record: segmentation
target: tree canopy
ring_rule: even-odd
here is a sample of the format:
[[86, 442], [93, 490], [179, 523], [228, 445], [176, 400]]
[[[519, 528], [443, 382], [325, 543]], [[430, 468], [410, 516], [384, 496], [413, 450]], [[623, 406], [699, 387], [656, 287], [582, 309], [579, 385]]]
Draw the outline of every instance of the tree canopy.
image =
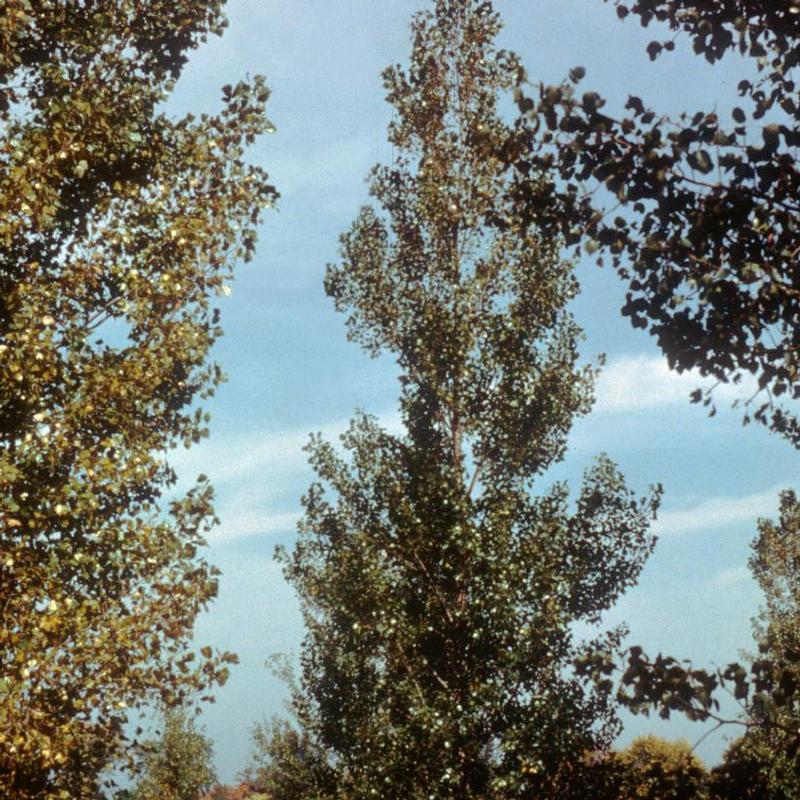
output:
[[146, 742], [143, 747], [145, 756], [141, 775], [131, 795], [132, 800], [199, 800], [205, 791], [209, 790], [216, 779], [213, 763], [213, 746], [211, 740], [198, 729], [190, 712], [175, 709], [167, 712], [164, 717], [162, 730], [159, 738]]
[[244, 148], [271, 127], [263, 112], [268, 93], [262, 78], [223, 88], [221, 113], [172, 120], [161, 109], [193, 48], [226, 25], [220, 2], [105, 0], [94, 2], [8, 0], [0, 5], [0, 589], [3, 621], [0, 639], [0, 795], [22, 799], [84, 797], [96, 790], [99, 773], [116, 757], [132, 753], [123, 733], [129, 712], [155, 700], [169, 704], [224, 680], [229, 654], [194, 653], [189, 645], [194, 619], [216, 593], [216, 571], [197, 554], [214, 519], [211, 489], [203, 477], [185, 497], [168, 497], [175, 476], [166, 459], [168, 449], [200, 439], [207, 419], [196, 401], [209, 395], [222, 374], [206, 357], [221, 328], [210, 297], [226, 291], [234, 261], [251, 256], [261, 210], [277, 196], [262, 169], [243, 162]]
[[[521, 72], [518, 106], [528, 120], [533, 152], [524, 167], [550, 170], [553, 190], [531, 198], [530, 213], [561, 234], [567, 243], [611, 261], [629, 288], [623, 312], [635, 327], [649, 328], [672, 367], [680, 371], [694, 369], [723, 383], [751, 378], [742, 390], [746, 421], [753, 417], [799, 446], [800, 427], [788, 400], [800, 398], [797, 354], [800, 337], [798, 294], [800, 238], [799, 178], [796, 149], [800, 139], [800, 112], [796, 90], [800, 15], [797, 3], [729, 0], [632, 0], [612, 0], [618, 16], [662, 31], [647, 49], [652, 60], [663, 58], [685, 39], [711, 64], [738, 56], [741, 65], [740, 102], [728, 117], [710, 109], [688, 109], [675, 120], [661, 114], [651, 99], [630, 96], [620, 113], [611, 112], [598, 91], [579, 91], [578, 85], [589, 80], [578, 66], [561, 85], [530, 87]], [[713, 404], [713, 392], [696, 390], [692, 399]]]
[[530, 193], [548, 190], [540, 173], [509, 170], [497, 153], [512, 154], [526, 130], [505, 123], [498, 110], [499, 97], [512, 89], [519, 67], [517, 56], [493, 46], [501, 22], [488, 1], [438, 0], [434, 10], [414, 17], [411, 65], [390, 67], [382, 75], [395, 116], [388, 132], [395, 160], [372, 171], [370, 189], [380, 210], [366, 206], [341, 241], [341, 262], [327, 270], [326, 288], [339, 310], [348, 314], [349, 336], [371, 353], [390, 352], [400, 367], [402, 435], [389, 434], [372, 416], [360, 415], [342, 439], [344, 453], [316, 437], [308, 449], [320, 480], [305, 496], [300, 538], [292, 554], [283, 553], [286, 574], [303, 602], [308, 633], [302, 652], [302, 679], [293, 705], [302, 728], [327, 761], [334, 797], [358, 798], [566, 797], [579, 784], [583, 753], [607, 747], [618, 729], [608, 680], [587, 662], [577, 671], [572, 662], [591, 650], [614, 651], [620, 631], [605, 633], [587, 645], [573, 638], [575, 622], [593, 623], [634, 582], [654, 542], [648, 531], [659, 493], [641, 499], [630, 492], [614, 463], [601, 457], [589, 471], [574, 501], [565, 484], [538, 487], [544, 472], [563, 457], [572, 420], [590, 410], [594, 369], [577, 365], [580, 331], [565, 306], [578, 290], [570, 266], [559, 259], [559, 243], [545, 236], [524, 211]]
[[797, 800], [800, 796], [800, 785], [793, 759], [787, 756], [785, 744], [779, 732], [754, 729], [732, 743], [727, 749], [720, 764], [711, 771], [709, 783], [710, 795], [713, 800]]
[[637, 737], [615, 757], [622, 767], [620, 797], [633, 800], [705, 800], [707, 796], [707, 774], [703, 763], [693, 754], [691, 746], [684, 740], [670, 741], [652, 735]]

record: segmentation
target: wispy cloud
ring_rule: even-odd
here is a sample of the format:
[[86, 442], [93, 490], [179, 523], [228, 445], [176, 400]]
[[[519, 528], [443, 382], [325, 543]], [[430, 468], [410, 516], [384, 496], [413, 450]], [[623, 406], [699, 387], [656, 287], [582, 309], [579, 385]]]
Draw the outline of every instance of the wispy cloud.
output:
[[[314, 429], [313, 425], [283, 430], [258, 432], [246, 437], [218, 437], [189, 450], [176, 451], [169, 459], [183, 482], [190, 482], [200, 473], [208, 474], [220, 499], [217, 508], [221, 524], [210, 533], [209, 540], [213, 542], [225, 542], [249, 536], [268, 534], [286, 534], [293, 531], [301, 514], [299, 499], [313, 476], [305, 450], [311, 431], [321, 433], [323, 438], [338, 447], [340, 435], [349, 427], [350, 419], [343, 418]], [[379, 424], [391, 434], [402, 432], [402, 423], [397, 412], [386, 412], [377, 416]]]
[[226, 542], [251, 536], [273, 534], [285, 534], [294, 531], [301, 515], [299, 511], [292, 511], [272, 513], [262, 511], [258, 509], [246, 509], [232, 509], [228, 512], [224, 510], [221, 513], [221, 524], [211, 534], [209, 538], [212, 543]]
[[[260, 534], [287, 534], [294, 529], [300, 516], [299, 499], [312, 474], [304, 448], [312, 430], [319, 431], [326, 440], [336, 444], [350, 423], [347, 417], [315, 427], [311, 425], [288, 429], [256, 432], [248, 436], [213, 438], [188, 451], [175, 451], [170, 459], [183, 479], [187, 480], [202, 472], [209, 475], [220, 496], [219, 515], [223, 523], [211, 534], [211, 541], [227, 541]], [[598, 409], [610, 413], [643, 411], [686, 402], [690, 391], [699, 385], [699, 377], [692, 374], [679, 375], [669, 370], [663, 358], [651, 356], [631, 356], [612, 361], [601, 375], [597, 386]], [[775, 486], [767, 490], [743, 496], [719, 496], [708, 499], [692, 507], [662, 512], [653, 527], [654, 532], [663, 537], [715, 530], [726, 527], [745, 525], [754, 531], [757, 517], [776, 515], [778, 491], [784, 486]], [[384, 429], [396, 434], [403, 430], [397, 411], [387, 410], [377, 416]], [[720, 399], [731, 399], [743, 391], [740, 387], [722, 387]]]
[[[189, 450], [177, 450], [168, 457], [179, 475], [194, 478], [193, 471], [201, 471], [209, 475], [217, 486], [240, 481], [249, 477], [262, 477], [268, 474], [294, 474], [307, 470], [308, 456], [304, 449], [313, 433], [320, 433], [324, 439], [335, 444], [339, 442], [339, 436], [348, 429], [350, 418], [343, 418], [321, 426], [310, 425], [291, 429], [258, 431], [250, 435], [237, 437], [212, 438]], [[388, 412], [377, 415], [379, 424], [390, 433], [397, 434], [403, 429], [398, 413]]]
[[[671, 405], [688, 403], [690, 394], [694, 389], [710, 387], [713, 382], [694, 371], [679, 373], [669, 369], [665, 358], [658, 356], [639, 355], [622, 357], [611, 361], [602, 371], [596, 387], [597, 401], [595, 410], [606, 412], [631, 412], [647, 410]], [[722, 403], [732, 403], [737, 399], [745, 398], [752, 394], [754, 387], [751, 382], [737, 384], [722, 384], [715, 389], [715, 397]]]
[[[217, 488], [235, 482], [240, 483], [250, 477], [259, 477], [268, 482], [276, 475], [289, 476], [307, 471], [307, 455], [303, 448], [308, 444], [310, 432], [319, 432], [329, 441], [336, 443], [349, 424], [349, 418], [342, 418], [320, 426], [309, 425], [290, 429], [257, 431], [236, 437], [213, 437], [188, 450], [179, 449], [170, 454], [169, 459], [182, 479], [192, 479], [201, 472], [209, 475]], [[603, 369], [597, 384], [597, 402], [593, 411], [611, 413], [634, 412], [687, 403], [690, 391], [708, 382], [692, 372], [679, 374], [670, 370], [664, 359], [657, 356], [629, 356], [614, 360]], [[401, 432], [402, 426], [398, 413], [392, 409], [377, 415], [380, 423], [385, 429], [394, 434]], [[720, 402], [731, 401], [747, 393], [744, 387], [722, 385], [715, 391]]]
[[[302, 470], [307, 462], [307, 456], [303, 449], [309, 440], [309, 431], [304, 429], [278, 431], [259, 431], [250, 436], [228, 437], [215, 437], [189, 450], [176, 451], [169, 459], [180, 476], [190, 476], [192, 472], [199, 470], [209, 475], [217, 486], [240, 480], [245, 477], [274, 471], [291, 472]], [[342, 431], [329, 426], [323, 433], [327, 436], [335, 436]]]
[[652, 530], [659, 536], [672, 536], [747, 524], [755, 533], [755, 523], [758, 518], [775, 516], [778, 508], [778, 493], [785, 485], [772, 487], [768, 490], [739, 497], [721, 496], [711, 498], [702, 502], [691, 508], [661, 513]]
[[745, 565], [735, 567], [726, 569], [716, 574], [711, 580], [712, 586], [716, 589], [725, 589], [735, 587], [745, 583], [751, 582], [753, 579], [749, 569]]

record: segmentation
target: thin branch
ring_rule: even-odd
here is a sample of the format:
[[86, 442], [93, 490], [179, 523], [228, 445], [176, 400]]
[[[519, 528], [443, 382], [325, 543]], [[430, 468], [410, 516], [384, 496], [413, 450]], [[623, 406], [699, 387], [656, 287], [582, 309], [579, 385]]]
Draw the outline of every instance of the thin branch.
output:
[[480, 463], [477, 463], [475, 470], [467, 491], [467, 496], [471, 497], [474, 489], [479, 478], [481, 472], [482, 466]]
[[694, 744], [690, 750], [690, 755], [694, 753], [701, 743], [709, 736], [714, 733], [722, 727], [726, 723], [722, 722], [718, 722], [715, 726], [704, 733]]

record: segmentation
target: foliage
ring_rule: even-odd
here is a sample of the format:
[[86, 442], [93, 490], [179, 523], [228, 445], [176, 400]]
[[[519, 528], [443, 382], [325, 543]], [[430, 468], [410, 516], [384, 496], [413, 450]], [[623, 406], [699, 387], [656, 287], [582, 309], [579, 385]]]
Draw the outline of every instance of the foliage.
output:
[[[711, 64], [738, 53], [742, 67], [741, 106], [733, 109], [731, 123], [714, 112], [685, 113], [676, 120], [657, 115], [642, 98], [630, 96], [621, 117], [606, 112], [606, 101], [596, 92], [577, 93], [586, 71], [577, 66], [560, 86], [538, 86], [532, 95], [524, 71], [518, 76], [517, 105], [529, 128], [522, 170], [550, 170], [550, 191], [529, 197], [528, 214], [580, 251], [599, 252], [599, 263], [608, 258], [630, 287], [623, 311], [637, 327], [650, 327], [671, 366], [679, 371], [695, 369], [724, 383], [753, 375], [758, 389], [745, 403], [745, 424], [752, 416], [800, 447], [800, 425], [783, 401], [800, 396], [796, 357], [800, 333], [797, 328], [798, 178], [795, 147], [800, 140], [800, 111], [795, 92], [800, 8], [795, 2], [613, 0], [619, 18], [637, 17], [644, 27], [657, 22], [669, 28], [669, 37], [649, 43], [648, 52], [652, 61], [673, 49], [681, 35]], [[691, 668], [670, 657], [647, 658], [639, 647], [630, 650], [620, 698], [636, 712], [657, 708], [663, 718], [678, 710], [693, 719], [734, 721], [775, 731], [796, 716], [797, 654], [768, 644], [750, 665], [731, 664], [715, 672]], [[719, 715], [719, 688], [727, 687], [746, 708], [744, 720], [727, 720]], [[797, 748], [797, 726], [790, 725], [783, 740], [791, 760]], [[714, 391], [695, 390], [691, 399], [712, 405]]]
[[[748, 731], [740, 747], [731, 751], [731, 769], [767, 753], [774, 764], [780, 765], [779, 772], [791, 769], [797, 778], [800, 772], [800, 632], [798, 625], [800, 614], [800, 505], [794, 492], [788, 491], [781, 494], [779, 522], [760, 520], [749, 565], [765, 596], [766, 604], [756, 624], [759, 652], [746, 667], [736, 662], [714, 672], [684, 666], [673, 658], [660, 656], [654, 660], [649, 660], [638, 646], [630, 650], [627, 669], [622, 678], [621, 700], [634, 711], [647, 713], [655, 707], [665, 719], [674, 710], [696, 720], [716, 720], [719, 724], [734, 723], [744, 725]], [[744, 717], [737, 720], [720, 716], [719, 689], [728, 690], [742, 706]]]
[[616, 756], [623, 768], [622, 796], [628, 800], [703, 800], [706, 796], [707, 774], [704, 765], [692, 752], [691, 747], [685, 740], [670, 741], [651, 735], [638, 738]]
[[715, 800], [797, 800], [800, 796], [800, 785], [795, 767], [785, 753], [784, 743], [775, 741], [776, 732], [768, 733], [762, 730], [753, 730], [733, 743], [726, 751], [722, 764], [712, 769], [710, 777], [710, 796]]
[[146, 754], [143, 773], [132, 794], [132, 800], [198, 800], [201, 793], [209, 788], [215, 780], [213, 764], [213, 746], [211, 740], [197, 730], [193, 719], [184, 711], [173, 710], [165, 715], [164, 728], [159, 739], [145, 744]]
[[762, 591], [766, 604], [762, 610], [757, 627], [762, 643], [762, 649], [772, 654], [779, 660], [786, 663], [795, 662], [800, 658], [800, 504], [794, 491], [781, 492], [780, 503], [780, 517], [777, 524], [769, 520], [759, 520], [758, 535], [752, 545], [753, 554], [750, 560], [750, 568]]
[[321, 789], [323, 795], [332, 790], [332, 776], [323, 753], [306, 731], [299, 731], [285, 722], [273, 720], [271, 725], [259, 724], [253, 730], [253, 750], [245, 774], [247, 779], [264, 791], [264, 795], [285, 800], [305, 800]]
[[571, 421], [591, 407], [593, 369], [576, 367], [579, 330], [564, 307], [578, 289], [568, 265], [558, 259], [559, 243], [543, 235], [523, 209], [530, 194], [547, 189], [539, 173], [508, 169], [496, 153], [513, 154], [527, 130], [505, 124], [497, 112], [498, 96], [513, 87], [519, 66], [516, 56], [492, 47], [501, 23], [488, 2], [439, 0], [434, 11], [414, 17], [411, 68], [389, 67], [383, 76], [395, 117], [388, 131], [395, 161], [372, 172], [371, 191], [384, 213], [366, 207], [342, 239], [342, 264], [329, 268], [325, 284], [338, 309], [348, 313], [349, 336], [374, 354], [388, 350], [400, 365], [402, 435], [390, 435], [372, 416], [360, 415], [342, 438], [345, 456], [316, 436], [308, 449], [320, 479], [305, 496], [301, 536], [292, 554], [283, 553], [286, 574], [301, 596], [308, 631], [302, 653], [302, 688], [294, 695], [294, 712], [314, 747], [324, 754], [337, 785], [314, 796], [404, 798], [566, 796], [577, 780], [575, 754], [607, 748], [617, 728], [608, 678], [585, 659], [577, 673], [571, 663], [595, 649], [607, 653], [618, 646], [619, 630], [582, 645], [572, 639], [575, 622], [593, 623], [634, 582], [653, 542], [647, 530], [659, 493], [639, 500], [628, 490], [618, 469], [606, 458], [598, 459], [573, 502], [564, 483], [533, 493], [533, 482], [563, 456]]
[[117, 756], [133, 753], [122, 732], [130, 710], [157, 700], [169, 704], [225, 680], [227, 656], [204, 648], [201, 660], [188, 647], [194, 619], [216, 593], [215, 571], [196, 554], [213, 519], [212, 491], [203, 478], [186, 496], [167, 503], [159, 499], [175, 479], [163, 452], [201, 438], [207, 420], [194, 401], [209, 395], [221, 374], [206, 356], [220, 329], [209, 295], [225, 292], [233, 262], [252, 253], [260, 210], [276, 196], [263, 171], [242, 162], [243, 147], [270, 127], [262, 112], [268, 93], [262, 79], [224, 88], [222, 113], [171, 120], [159, 110], [192, 49], [225, 26], [220, 2], [105, 0], [95, 2], [4, 0], [0, 4], [0, 595], [4, 624], [0, 633], [0, 795], [19, 800], [89, 796], [96, 788], [97, 774]]
[[[740, 56], [739, 103], [729, 120], [710, 110], [688, 111], [675, 120], [660, 115], [642, 98], [630, 96], [622, 114], [607, 113], [605, 100], [595, 91], [577, 92], [586, 70], [578, 66], [561, 85], [526, 89], [522, 75], [519, 108], [531, 122], [532, 156], [523, 166], [553, 170], [553, 191], [531, 198], [530, 213], [562, 233], [567, 242], [609, 258], [630, 288], [623, 311], [636, 327], [649, 327], [673, 368], [681, 371], [694, 368], [725, 383], [754, 375], [760, 392], [747, 399], [746, 422], [753, 416], [800, 447], [800, 424], [782, 401], [800, 396], [797, 350], [800, 333], [797, 324], [800, 296], [797, 292], [800, 212], [797, 200], [800, 177], [795, 149], [800, 142], [800, 110], [796, 90], [800, 29], [800, 5], [793, 2], [764, 2], [760, 0], [613, 0], [619, 18], [638, 17], [643, 26], [658, 22], [670, 32], [646, 48], [653, 61], [674, 48], [676, 39], [689, 38], [695, 52], [712, 64]], [[692, 397], [698, 403], [704, 394], [698, 389]]]

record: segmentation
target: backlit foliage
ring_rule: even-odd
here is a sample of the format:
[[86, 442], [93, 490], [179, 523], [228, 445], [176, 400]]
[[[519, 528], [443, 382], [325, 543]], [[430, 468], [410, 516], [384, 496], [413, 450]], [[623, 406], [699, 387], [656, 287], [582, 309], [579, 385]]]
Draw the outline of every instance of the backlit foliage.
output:
[[242, 162], [243, 148], [270, 127], [262, 111], [268, 94], [262, 79], [224, 88], [220, 114], [174, 120], [160, 111], [193, 48], [225, 25], [220, 2], [105, 0], [0, 1], [0, 607], [0, 795], [17, 799], [87, 797], [96, 789], [97, 775], [114, 757], [131, 754], [122, 732], [130, 711], [156, 700], [169, 704], [225, 680], [227, 655], [204, 649], [199, 659], [188, 647], [194, 619], [216, 593], [215, 571], [197, 554], [213, 518], [211, 489], [203, 479], [185, 497], [166, 503], [162, 493], [175, 481], [164, 451], [202, 437], [206, 420], [194, 401], [211, 393], [221, 374], [206, 358], [220, 330], [209, 297], [226, 291], [233, 263], [252, 254], [260, 211], [276, 197], [262, 170]]

